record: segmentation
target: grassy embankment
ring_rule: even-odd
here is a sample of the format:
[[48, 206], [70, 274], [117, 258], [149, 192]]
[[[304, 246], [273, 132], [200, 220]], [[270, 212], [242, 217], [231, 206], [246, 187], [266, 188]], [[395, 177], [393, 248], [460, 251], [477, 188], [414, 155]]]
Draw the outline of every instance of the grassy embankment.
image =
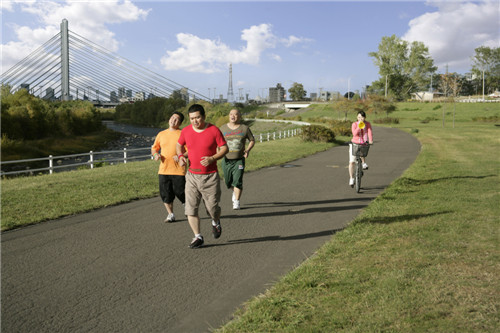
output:
[[[414, 164], [373, 202], [343, 231], [338, 233], [311, 258], [283, 278], [264, 294], [254, 298], [235, 314], [235, 319], [216, 332], [498, 332], [500, 328], [498, 313], [500, 302], [499, 218], [500, 214], [499, 185], [499, 128], [494, 123], [499, 124], [500, 104], [457, 104], [453, 128], [453, 105], [421, 104], [400, 103], [392, 117], [401, 118], [399, 128], [415, 134], [423, 145], [422, 151]], [[301, 116], [305, 120], [320, 116], [338, 116], [331, 110], [324, 108]], [[472, 121], [477, 117], [490, 121]]]

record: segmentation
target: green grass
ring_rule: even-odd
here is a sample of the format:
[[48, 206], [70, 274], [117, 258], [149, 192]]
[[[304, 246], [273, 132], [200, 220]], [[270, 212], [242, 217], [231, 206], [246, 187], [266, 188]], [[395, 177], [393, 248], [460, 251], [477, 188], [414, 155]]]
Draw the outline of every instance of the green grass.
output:
[[[133, 200], [147, 198], [158, 195], [158, 180], [156, 175], [158, 170], [158, 163], [151, 160], [103, 167], [95, 169], [72, 171], [32, 177], [21, 177], [1, 180], [1, 186], [2, 203], [1, 208], [1, 227], [3, 231], [60, 217], [88, 211]], [[280, 164], [331, 148], [333, 144], [303, 142], [298, 137], [290, 138], [267, 142], [257, 142], [247, 162], [247, 170], [250, 171], [269, 166]]]
[[[499, 228], [500, 205], [499, 158], [495, 153], [499, 145], [499, 128], [490, 123], [470, 121], [477, 115], [498, 113], [499, 105], [457, 105], [454, 129], [451, 114], [446, 114], [454, 105], [445, 105], [445, 128], [441, 120], [422, 124], [418, 120], [438, 114], [444, 109], [431, 110], [436, 104], [400, 104], [400, 110], [391, 115], [402, 119], [399, 127], [409, 130], [418, 126], [418, 137], [422, 143], [422, 151], [414, 164], [375, 200], [344, 230], [338, 233], [313, 256], [299, 267], [285, 276], [267, 292], [251, 300], [235, 314], [235, 319], [216, 332], [499, 332], [500, 322], [498, 314], [500, 288]], [[420, 110], [407, 111], [408, 106]]]

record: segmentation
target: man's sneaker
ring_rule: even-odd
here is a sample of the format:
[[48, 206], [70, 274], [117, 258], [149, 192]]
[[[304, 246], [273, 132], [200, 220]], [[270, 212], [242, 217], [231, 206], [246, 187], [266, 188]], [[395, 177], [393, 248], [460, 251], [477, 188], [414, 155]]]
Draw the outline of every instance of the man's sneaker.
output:
[[365, 163], [362, 164], [362, 169], [365, 170], [369, 169], [368, 168], [368, 165]]
[[214, 221], [212, 221], [212, 232], [215, 239], [219, 238], [221, 234], [222, 230], [220, 223], [220, 220], [217, 224], [213, 225]]
[[197, 237], [193, 238], [192, 242], [190, 243], [189, 247], [193, 249], [201, 247], [203, 245], [204, 241], [202, 236]]
[[233, 209], [235, 210], [239, 210], [240, 208], [240, 202], [239, 200], [235, 200], [234, 202], [233, 200]]
[[349, 183], [349, 184], [352, 188], [354, 185], [354, 178], [350, 178]]
[[168, 223], [175, 222], [175, 215], [172, 213], [168, 214], [168, 215], [165, 221], [166, 222]]

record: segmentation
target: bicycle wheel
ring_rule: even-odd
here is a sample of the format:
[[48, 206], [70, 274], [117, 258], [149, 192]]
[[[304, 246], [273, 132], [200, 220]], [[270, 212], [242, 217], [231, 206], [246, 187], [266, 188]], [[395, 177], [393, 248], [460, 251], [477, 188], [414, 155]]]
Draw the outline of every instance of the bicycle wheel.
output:
[[357, 159], [355, 169], [355, 187], [357, 192], [359, 193], [361, 188], [362, 167], [362, 164], [360, 159]]

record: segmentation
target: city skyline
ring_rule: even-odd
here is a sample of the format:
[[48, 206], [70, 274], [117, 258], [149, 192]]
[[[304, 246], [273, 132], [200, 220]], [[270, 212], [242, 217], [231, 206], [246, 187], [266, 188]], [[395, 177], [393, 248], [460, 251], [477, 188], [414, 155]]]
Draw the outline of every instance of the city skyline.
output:
[[307, 94], [328, 91], [359, 91], [379, 78], [378, 70], [368, 53], [376, 51], [382, 38], [393, 34], [405, 40], [424, 42], [440, 73], [444, 73], [447, 65], [449, 72], [467, 73], [470, 69], [474, 48], [484, 46], [499, 47], [499, 1], [387, 1], [383, 2], [367, 1], [344, 2], [340, 1], [301, 2], [297, 1], [256, 1], [248, 2], [226, 1], [211, 2], [201, 1], [182, 2], [164, 1], [103, 1], [96, 3], [80, 1], [52, 1], [31, 3], [2, 1], [2, 73], [56, 34], [62, 19], [69, 19], [69, 29], [121, 56], [204, 95], [213, 98], [228, 94], [229, 64], [232, 64], [232, 80], [235, 98], [241, 93], [252, 98], [268, 94], [269, 89], [279, 83], [287, 90], [296, 82], [303, 84]]

